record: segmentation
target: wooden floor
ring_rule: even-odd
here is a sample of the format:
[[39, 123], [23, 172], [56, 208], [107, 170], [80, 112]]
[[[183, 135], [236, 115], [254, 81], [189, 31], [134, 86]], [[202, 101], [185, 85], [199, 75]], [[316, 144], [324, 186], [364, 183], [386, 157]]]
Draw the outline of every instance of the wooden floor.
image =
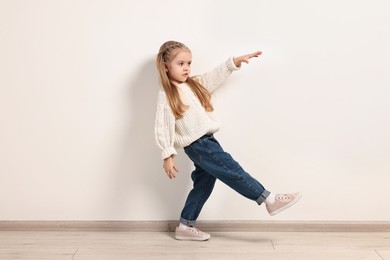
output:
[[354, 232], [346, 233], [322, 232], [213, 232], [211, 240], [204, 242], [186, 242], [174, 240], [173, 233], [163, 232], [98, 232], [48, 231], [44, 232], [34, 231], [0, 231], [0, 259], [52, 259], [56, 260], [67, 259], [86, 259], [90, 260], [109, 259], [253, 259], [278, 259], [285, 260], [290, 259], [331, 260], [335, 259], [346, 260], [370, 259], [375, 260], [390, 260], [390, 232]]

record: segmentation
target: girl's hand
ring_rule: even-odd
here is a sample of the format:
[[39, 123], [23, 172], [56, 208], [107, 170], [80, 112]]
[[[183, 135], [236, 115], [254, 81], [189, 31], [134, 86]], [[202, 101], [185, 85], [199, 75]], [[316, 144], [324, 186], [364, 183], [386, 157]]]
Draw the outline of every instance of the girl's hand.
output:
[[242, 62], [249, 63], [249, 59], [256, 57], [257, 57], [263, 53], [261, 51], [257, 51], [257, 52], [236, 57], [233, 58], [233, 61], [236, 66], [236, 67], [240, 67]]
[[172, 157], [169, 157], [165, 159], [164, 158], [164, 162], [163, 167], [166, 173], [170, 179], [175, 178], [175, 171], [178, 172], [179, 172], [179, 170], [175, 164]]

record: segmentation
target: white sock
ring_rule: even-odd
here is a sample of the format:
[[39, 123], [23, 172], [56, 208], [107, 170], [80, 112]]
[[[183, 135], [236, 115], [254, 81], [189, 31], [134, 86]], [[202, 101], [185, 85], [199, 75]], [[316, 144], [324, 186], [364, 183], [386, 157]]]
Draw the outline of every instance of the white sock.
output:
[[180, 223], [179, 225], [179, 229], [182, 230], [184, 230], [188, 228], [188, 226], [184, 224]]
[[274, 203], [275, 201], [275, 195], [271, 193], [270, 194], [266, 199], [264, 202], [265, 202], [265, 204], [269, 205]]

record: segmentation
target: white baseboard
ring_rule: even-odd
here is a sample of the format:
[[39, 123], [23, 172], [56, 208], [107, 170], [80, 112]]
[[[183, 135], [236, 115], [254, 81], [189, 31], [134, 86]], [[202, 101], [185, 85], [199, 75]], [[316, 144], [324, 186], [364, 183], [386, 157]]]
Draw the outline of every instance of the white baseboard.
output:
[[[335, 222], [331, 221], [242, 221], [199, 221], [196, 226], [209, 232], [390, 232], [390, 221], [380, 222], [339, 221]], [[0, 221], [0, 231], [100, 231], [123, 232], [170, 232], [174, 230], [179, 221], [170, 221]]]

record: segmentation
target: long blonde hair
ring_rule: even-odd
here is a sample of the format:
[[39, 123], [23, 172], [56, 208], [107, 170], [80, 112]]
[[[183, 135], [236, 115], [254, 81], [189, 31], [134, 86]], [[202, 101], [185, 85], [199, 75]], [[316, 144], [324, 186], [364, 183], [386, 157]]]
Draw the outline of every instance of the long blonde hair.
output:
[[[179, 50], [190, 51], [188, 47], [182, 43], [175, 41], [167, 41], [161, 46], [156, 60], [156, 64], [160, 77], [161, 83], [168, 99], [168, 102], [171, 108], [176, 119], [182, 118], [184, 113], [188, 107], [181, 101], [179, 93], [177, 87], [171, 83], [168, 77], [165, 63], [170, 61], [172, 59], [177, 55]], [[198, 98], [200, 102], [206, 111], [210, 112], [214, 110], [214, 109], [211, 103], [211, 95], [205, 87], [191, 77], [188, 77], [186, 82], [190, 88]]]

